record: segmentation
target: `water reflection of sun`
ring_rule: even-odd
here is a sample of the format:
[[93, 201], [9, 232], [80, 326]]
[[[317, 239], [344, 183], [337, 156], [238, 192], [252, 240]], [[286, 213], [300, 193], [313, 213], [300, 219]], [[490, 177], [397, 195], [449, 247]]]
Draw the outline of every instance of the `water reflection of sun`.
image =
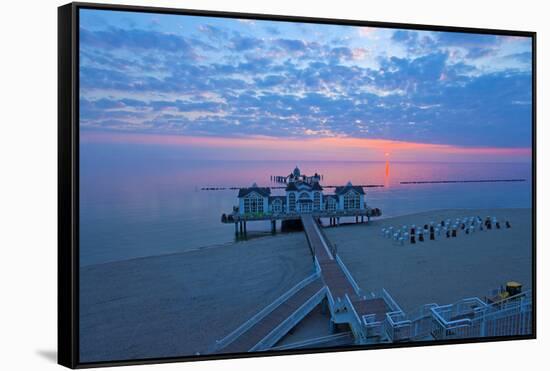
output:
[[386, 159], [385, 168], [384, 186], [387, 187], [388, 187], [390, 182], [389, 181], [390, 170], [389, 161], [389, 155], [390, 155], [387, 151], [385, 154]]

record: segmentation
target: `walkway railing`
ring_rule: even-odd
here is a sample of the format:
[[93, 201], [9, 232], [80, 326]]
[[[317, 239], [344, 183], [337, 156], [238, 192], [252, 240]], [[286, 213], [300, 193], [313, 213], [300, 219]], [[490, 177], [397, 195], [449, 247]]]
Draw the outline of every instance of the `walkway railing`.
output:
[[336, 260], [348, 280], [352, 286], [357, 296], [362, 297], [365, 295], [351, 274], [347, 267], [343, 262], [340, 257], [336, 254]]
[[490, 306], [484, 315], [484, 323], [482, 327], [482, 336], [495, 336], [518, 335], [532, 334], [532, 300], [531, 291], [524, 294], [517, 295], [503, 302], [496, 303]]
[[434, 320], [433, 336], [437, 339], [450, 339], [471, 337], [525, 335], [532, 333], [532, 301], [531, 292], [529, 291], [489, 305], [483, 302], [478, 298], [471, 298], [462, 300], [454, 304], [431, 308]]
[[[392, 342], [396, 342], [408, 340], [415, 340], [424, 339], [431, 336], [433, 327], [433, 317], [431, 309], [438, 306], [436, 303], [422, 305], [417, 311], [407, 314], [400, 310], [388, 313], [387, 312], [384, 327], [385, 331]], [[395, 302], [393, 305], [397, 305]]]
[[349, 322], [350, 327], [353, 333], [357, 343], [362, 344], [366, 344], [368, 335], [366, 326], [364, 328], [364, 323], [358, 314], [350, 299], [349, 295], [346, 293], [344, 297], [344, 303], [347, 310], [350, 315]]
[[302, 341], [297, 342], [273, 347], [269, 350], [277, 350], [298, 349], [305, 348], [318, 347], [322, 345], [326, 346], [333, 345], [338, 343], [345, 344], [353, 340], [353, 336], [351, 332], [343, 332], [320, 337], [311, 339], [307, 339]]
[[256, 345], [249, 350], [251, 351], [260, 351], [269, 349], [295, 326], [320, 303], [325, 298], [327, 289], [325, 285], [316, 293], [303, 304], [292, 314], [281, 323]]
[[392, 311], [396, 311], [403, 312], [401, 308], [395, 301], [391, 295], [384, 289], [386, 288], [382, 288], [381, 292], [381, 296]]
[[412, 336], [412, 321], [407, 319], [406, 315], [401, 311], [394, 312], [386, 313], [386, 318], [384, 322], [384, 328], [391, 342], [396, 342], [405, 340], [409, 340]]
[[216, 351], [224, 348], [241, 336], [244, 333], [263, 319], [279, 306], [300, 290], [320, 277], [320, 268], [317, 262], [315, 272], [297, 284], [289, 290], [280, 296], [274, 301], [241, 325], [236, 329], [222, 339], [216, 341], [215, 348]]

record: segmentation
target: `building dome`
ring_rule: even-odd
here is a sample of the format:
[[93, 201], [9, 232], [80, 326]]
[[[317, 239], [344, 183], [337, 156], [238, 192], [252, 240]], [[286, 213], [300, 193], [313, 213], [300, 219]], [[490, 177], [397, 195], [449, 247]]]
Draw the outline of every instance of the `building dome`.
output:
[[300, 177], [300, 171], [298, 167], [299, 166], [296, 166], [293, 172], [294, 177]]

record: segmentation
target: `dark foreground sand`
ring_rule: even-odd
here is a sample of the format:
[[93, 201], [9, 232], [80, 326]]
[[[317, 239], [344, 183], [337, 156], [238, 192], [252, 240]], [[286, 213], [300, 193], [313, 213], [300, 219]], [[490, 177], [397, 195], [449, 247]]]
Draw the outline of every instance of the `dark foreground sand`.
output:
[[258, 239], [196, 251], [89, 266], [81, 269], [81, 362], [191, 355], [209, 348], [216, 339], [222, 338], [294, 285], [313, 272], [313, 264], [304, 233], [295, 233]]
[[[328, 236], [332, 242], [337, 244], [339, 254], [362, 289], [366, 291], [375, 291], [385, 288], [405, 311], [411, 311], [426, 303], [450, 304], [466, 297], [476, 296], [483, 297], [491, 290], [511, 280], [522, 282], [525, 288], [531, 288], [531, 257], [532, 243], [531, 239], [532, 209], [494, 209], [492, 210], [449, 210], [433, 211], [375, 221], [368, 225], [363, 224], [342, 226], [327, 229]], [[419, 225], [444, 219], [478, 215], [483, 218], [489, 215], [494, 216], [501, 220], [510, 220], [513, 228], [480, 232], [470, 235], [461, 234], [456, 238], [438, 240], [400, 246], [381, 236], [380, 231], [382, 227], [409, 225], [414, 224]]]

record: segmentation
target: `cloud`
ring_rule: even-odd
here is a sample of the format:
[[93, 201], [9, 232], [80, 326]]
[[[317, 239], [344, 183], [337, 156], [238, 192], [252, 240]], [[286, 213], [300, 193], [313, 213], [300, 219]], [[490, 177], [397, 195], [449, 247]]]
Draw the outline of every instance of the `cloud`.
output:
[[[106, 25], [98, 30], [81, 32], [81, 124], [84, 130], [102, 130], [138, 133], [233, 137], [265, 136], [274, 138], [333, 137], [410, 141], [461, 146], [526, 146], [530, 144], [531, 72], [517, 68], [532, 57], [521, 50], [498, 59], [494, 54], [503, 41], [484, 35], [459, 34], [397, 30], [377, 48], [356, 36], [335, 32], [326, 38], [305, 36], [298, 37], [294, 28], [290, 31], [283, 25], [269, 23], [268, 38], [235, 26], [227, 19], [226, 27], [206, 23], [194, 28], [194, 32], [184, 36], [147, 29], [114, 29]], [[472, 62], [484, 58], [490, 60], [507, 59], [509, 68], [487, 72]], [[376, 62], [376, 66], [363, 63], [367, 58]], [[376, 29], [359, 28], [370, 34]], [[266, 35], [266, 27], [255, 27]], [[463, 51], [458, 57], [454, 54], [456, 48]]]
[[528, 52], [516, 53], [505, 56], [505, 58], [514, 60], [518, 61], [522, 63], [527, 63], [531, 64], [532, 62], [532, 53], [533, 52], [529, 51]]
[[80, 28], [80, 42], [85, 45], [92, 47], [104, 49], [113, 49], [117, 48], [130, 49], [140, 49], [157, 50], [165, 52], [191, 53], [192, 49], [185, 39], [177, 35], [148, 30], [132, 29], [130, 30], [111, 27], [101, 31], [90, 31], [84, 28]]
[[274, 44], [282, 49], [287, 51], [294, 52], [304, 51], [307, 49], [307, 45], [304, 41], [300, 40], [292, 39], [279, 39], [275, 40]]
[[373, 38], [377, 30], [377, 28], [371, 27], [359, 27], [358, 30], [358, 34], [360, 37]]
[[251, 37], [243, 37], [237, 34], [231, 40], [233, 49], [237, 51], [244, 51], [261, 47], [263, 43], [263, 41], [259, 39]]
[[438, 32], [437, 35], [437, 40], [440, 45], [449, 46], [455, 46], [467, 48], [478, 47], [476, 48], [487, 47], [494, 47], [500, 45], [502, 41], [502, 37], [494, 35], [484, 34], [478, 34], [455, 32]]

